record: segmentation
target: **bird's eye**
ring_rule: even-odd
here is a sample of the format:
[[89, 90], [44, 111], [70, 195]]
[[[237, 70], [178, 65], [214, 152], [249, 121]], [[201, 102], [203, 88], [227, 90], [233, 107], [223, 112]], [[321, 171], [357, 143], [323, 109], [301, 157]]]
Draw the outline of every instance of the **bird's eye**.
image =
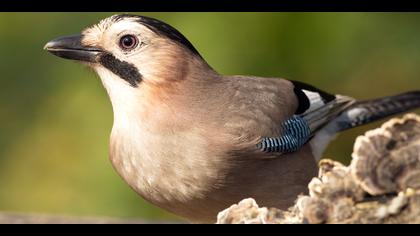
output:
[[138, 41], [139, 41], [137, 37], [133, 35], [125, 35], [120, 38], [120, 43], [119, 41], [120, 47], [124, 50], [129, 50], [133, 49], [138, 45]]

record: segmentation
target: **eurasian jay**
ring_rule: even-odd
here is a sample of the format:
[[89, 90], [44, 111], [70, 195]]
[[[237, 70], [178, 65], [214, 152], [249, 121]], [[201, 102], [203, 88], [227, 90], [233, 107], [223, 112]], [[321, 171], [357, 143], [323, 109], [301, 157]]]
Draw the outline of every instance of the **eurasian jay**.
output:
[[278, 78], [265, 78], [254, 76], [225, 76], [218, 73], [208, 64], [190, 42], [179, 32], [168, 24], [148, 17], [124, 14], [112, 16], [85, 30], [79, 35], [57, 38], [47, 43], [44, 48], [57, 56], [82, 62], [92, 68], [99, 76], [111, 99], [114, 115], [114, 122], [110, 139], [110, 159], [117, 172], [137, 193], [150, 202], [193, 222], [215, 222], [217, 213], [227, 207], [245, 198], [252, 197], [262, 206], [285, 209], [292, 204], [298, 194], [305, 192], [308, 183], [317, 173], [317, 162], [328, 143], [341, 131], [415, 108], [420, 107], [420, 90], [395, 96], [360, 102], [348, 96], [330, 94], [305, 83]]

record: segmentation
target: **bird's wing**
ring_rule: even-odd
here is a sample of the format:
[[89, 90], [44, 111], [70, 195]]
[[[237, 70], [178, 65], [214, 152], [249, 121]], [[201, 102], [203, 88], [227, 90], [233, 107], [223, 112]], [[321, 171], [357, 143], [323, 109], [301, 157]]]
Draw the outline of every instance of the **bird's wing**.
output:
[[295, 115], [304, 118], [313, 133], [317, 131], [339, 115], [343, 111], [356, 101], [355, 99], [347, 96], [339, 95], [333, 95], [326, 92], [318, 89], [312, 86], [301, 82], [295, 81], [290, 81], [293, 83], [295, 95], [298, 100], [298, 108]]
[[278, 152], [285, 153], [297, 151], [302, 146], [322, 128], [338, 116], [342, 112], [355, 102], [355, 99], [346, 96], [338, 95], [333, 95], [318, 89], [310, 85], [301, 82], [293, 81], [289, 81], [293, 83], [294, 89], [294, 94], [298, 101], [298, 106], [294, 115], [281, 124], [282, 132], [280, 136], [276, 137], [264, 137], [258, 145], [259, 148], [265, 152]]

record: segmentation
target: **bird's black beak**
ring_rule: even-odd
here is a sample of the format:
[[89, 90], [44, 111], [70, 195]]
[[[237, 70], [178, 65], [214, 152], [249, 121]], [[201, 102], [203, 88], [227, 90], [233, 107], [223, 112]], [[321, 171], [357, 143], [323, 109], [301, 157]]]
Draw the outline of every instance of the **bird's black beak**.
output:
[[81, 42], [82, 36], [80, 35], [73, 35], [71, 36], [66, 36], [57, 38], [50, 41], [44, 46], [44, 49], [57, 56], [67, 59], [75, 60], [94, 63], [97, 62], [98, 56], [102, 51], [98, 48], [90, 47], [83, 46]]

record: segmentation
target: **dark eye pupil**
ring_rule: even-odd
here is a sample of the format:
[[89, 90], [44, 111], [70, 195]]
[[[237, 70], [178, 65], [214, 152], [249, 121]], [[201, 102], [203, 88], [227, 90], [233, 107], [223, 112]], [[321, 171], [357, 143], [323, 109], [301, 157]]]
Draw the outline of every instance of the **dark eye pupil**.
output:
[[133, 45], [134, 43], [134, 41], [132, 37], [124, 37], [123, 41], [123, 45], [127, 47], [129, 47]]
[[121, 47], [125, 49], [131, 49], [135, 47], [137, 43], [137, 38], [134, 36], [130, 35], [126, 35], [121, 38], [120, 43]]

